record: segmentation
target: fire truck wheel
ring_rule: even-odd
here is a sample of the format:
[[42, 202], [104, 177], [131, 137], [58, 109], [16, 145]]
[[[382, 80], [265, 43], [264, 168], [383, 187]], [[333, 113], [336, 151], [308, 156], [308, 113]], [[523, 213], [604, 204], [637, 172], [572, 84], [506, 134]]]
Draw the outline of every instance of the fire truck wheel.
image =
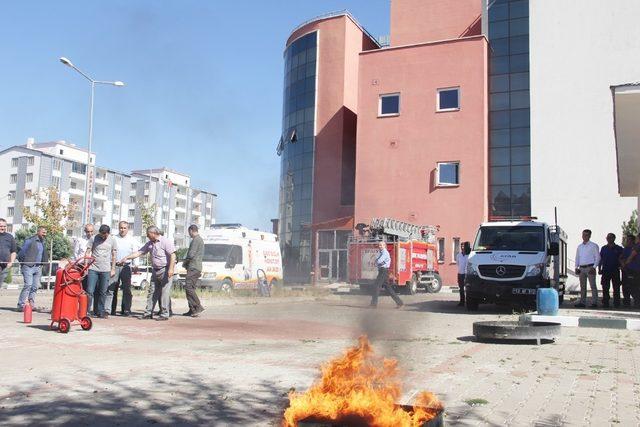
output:
[[85, 330], [90, 330], [92, 327], [92, 322], [91, 318], [87, 317], [85, 317], [81, 319], [80, 324], [82, 329]]
[[418, 290], [418, 282], [419, 282], [417, 274], [413, 274], [410, 281], [407, 285], [406, 288], [407, 294], [412, 295], [416, 294]]
[[434, 274], [433, 280], [428, 284], [426, 286], [427, 292], [432, 293], [437, 293], [441, 290], [442, 286], [442, 280], [440, 275], [438, 274]]
[[62, 333], [68, 333], [70, 329], [70, 324], [69, 320], [62, 318], [64, 319], [60, 319], [59, 324], [59, 331]]
[[479, 307], [479, 301], [476, 299], [467, 297], [466, 300], [466, 305], [467, 311], [477, 311]]

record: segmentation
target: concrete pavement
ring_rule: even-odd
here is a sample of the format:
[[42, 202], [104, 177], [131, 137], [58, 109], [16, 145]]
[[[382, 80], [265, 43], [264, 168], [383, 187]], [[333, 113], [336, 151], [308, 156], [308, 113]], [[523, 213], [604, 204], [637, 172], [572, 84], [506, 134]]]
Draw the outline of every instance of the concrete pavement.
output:
[[[420, 294], [405, 298], [406, 308], [395, 311], [391, 299], [384, 297], [378, 310], [369, 310], [367, 297], [355, 295], [334, 296], [320, 299], [264, 301], [260, 299], [240, 300], [220, 306], [211, 301], [203, 317], [197, 319], [176, 317], [167, 322], [144, 321], [133, 318], [96, 319], [94, 329], [86, 333], [76, 326], [66, 335], [48, 330], [48, 315], [35, 313], [33, 325], [21, 324], [21, 314], [12, 311], [18, 295], [13, 291], [1, 291], [0, 296], [0, 345], [3, 361], [0, 370], [0, 425], [138, 425], [161, 424], [190, 425], [279, 425], [289, 388], [304, 389], [318, 376], [318, 366], [351, 345], [360, 334], [368, 333], [378, 353], [400, 360], [406, 400], [421, 389], [435, 391], [446, 407], [447, 425], [575, 426], [640, 425], [640, 332], [608, 329], [565, 328], [556, 343], [543, 345], [478, 343], [471, 337], [473, 321], [518, 318], [507, 311], [494, 311], [485, 305], [475, 314], [456, 307], [456, 294]], [[173, 300], [176, 314], [185, 308], [184, 300]], [[141, 309], [144, 298], [136, 296], [134, 307]], [[39, 304], [51, 298], [41, 296]]]

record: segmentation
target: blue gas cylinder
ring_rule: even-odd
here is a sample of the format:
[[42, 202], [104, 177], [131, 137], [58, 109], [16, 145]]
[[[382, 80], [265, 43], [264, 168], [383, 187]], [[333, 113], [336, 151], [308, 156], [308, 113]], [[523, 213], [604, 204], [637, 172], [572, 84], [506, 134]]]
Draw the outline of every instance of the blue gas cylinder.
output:
[[537, 293], [537, 313], [540, 315], [554, 316], [558, 314], [559, 304], [559, 297], [558, 293], [555, 289], [551, 288], [538, 288]]

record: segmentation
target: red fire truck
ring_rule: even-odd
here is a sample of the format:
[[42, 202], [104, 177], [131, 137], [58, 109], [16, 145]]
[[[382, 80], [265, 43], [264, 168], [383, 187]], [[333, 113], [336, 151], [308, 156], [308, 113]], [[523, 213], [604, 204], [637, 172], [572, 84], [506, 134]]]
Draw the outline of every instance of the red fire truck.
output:
[[356, 227], [356, 233], [349, 243], [349, 281], [354, 284], [358, 284], [363, 289], [372, 285], [377, 277], [377, 268], [375, 264], [375, 260], [378, 254], [378, 242], [385, 241], [391, 257], [391, 263], [389, 271], [389, 282], [411, 294], [415, 294], [419, 288], [424, 288], [428, 292], [434, 293], [439, 292], [442, 286], [442, 280], [439, 274], [436, 253], [436, 234], [438, 230], [438, 226], [420, 226], [388, 218], [376, 218], [368, 225], [359, 223]]

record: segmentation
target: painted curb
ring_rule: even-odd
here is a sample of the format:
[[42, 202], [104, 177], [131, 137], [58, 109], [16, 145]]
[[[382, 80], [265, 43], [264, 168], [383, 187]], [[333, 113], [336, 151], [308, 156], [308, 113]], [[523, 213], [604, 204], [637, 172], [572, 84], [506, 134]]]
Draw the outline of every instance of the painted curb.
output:
[[527, 314], [522, 316], [522, 318], [529, 321], [552, 322], [560, 323], [562, 326], [569, 327], [597, 328], [606, 329], [616, 329], [640, 331], [640, 320], [636, 319], [620, 318], [585, 316], [564, 316], [560, 315], [556, 316], [550, 316], [534, 314]]

